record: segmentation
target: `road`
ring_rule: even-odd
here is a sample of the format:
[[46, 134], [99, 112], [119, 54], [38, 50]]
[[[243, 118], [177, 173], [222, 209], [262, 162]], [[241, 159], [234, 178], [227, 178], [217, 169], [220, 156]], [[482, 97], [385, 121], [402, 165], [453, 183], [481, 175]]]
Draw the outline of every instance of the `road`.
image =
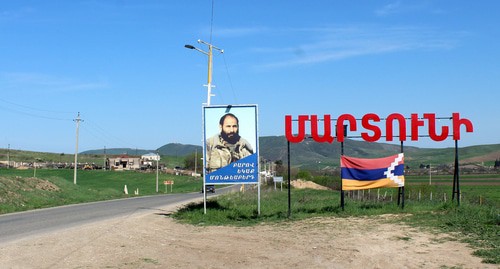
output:
[[[0, 243], [4, 243], [47, 232], [51, 232], [93, 222], [139, 213], [143, 212], [145, 213], [153, 211], [163, 206], [184, 203], [198, 199], [203, 199], [202, 193], [188, 193], [186, 194], [170, 194], [129, 198], [114, 200], [72, 205], [8, 214], [0, 215]], [[230, 190], [225, 188], [216, 190], [219, 194]]]

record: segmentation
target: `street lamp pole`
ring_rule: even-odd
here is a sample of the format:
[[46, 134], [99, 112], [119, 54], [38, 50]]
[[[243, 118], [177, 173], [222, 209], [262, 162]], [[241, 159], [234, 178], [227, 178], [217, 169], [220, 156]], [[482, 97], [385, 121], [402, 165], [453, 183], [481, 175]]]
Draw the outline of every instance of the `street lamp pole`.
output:
[[212, 84], [212, 77], [213, 59], [212, 61], [213, 55], [213, 48], [221, 52], [219, 53], [224, 53], [223, 49], [218, 48], [209, 43], [203, 41], [199, 39], [197, 42], [208, 46], [208, 52], [205, 51], [193, 46], [188, 44], [184, 46], [185, 48], [189, 49], [193, 49], [198, 51], [208, 56], [208, 72], [207, 85], [203, 85], [207, 87], [207, 101], [206, 105], [210, 107], [211, 101], [211, 96], [215, 96], [212, 92], [212, 87], [214, 87]]

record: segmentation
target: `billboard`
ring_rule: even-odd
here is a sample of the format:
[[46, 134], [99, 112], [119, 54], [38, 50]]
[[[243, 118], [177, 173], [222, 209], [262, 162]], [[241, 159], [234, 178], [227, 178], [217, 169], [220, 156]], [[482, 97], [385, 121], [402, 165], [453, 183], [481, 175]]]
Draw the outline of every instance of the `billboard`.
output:
[[258, 118], [256, 105], [227, 105], [223, 106], [209, 106], [203, 107], [204, 143], [204, 176], [205, 184], [257, 184], [259, 181], [259, 152], [257, 122]]

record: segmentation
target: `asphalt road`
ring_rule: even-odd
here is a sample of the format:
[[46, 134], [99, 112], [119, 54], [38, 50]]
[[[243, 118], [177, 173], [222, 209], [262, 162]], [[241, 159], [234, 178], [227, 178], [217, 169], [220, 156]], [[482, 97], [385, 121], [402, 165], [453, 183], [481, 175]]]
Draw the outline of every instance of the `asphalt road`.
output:
[[[140, 197], [122, 199], [107, 201], [72, 205], [1, 215], [0, 216], [0, 243], [4, 243], [47, 232], [51, 232], [84, 224], [143, 212], [145, 213], [158, 210], [159, 208], [180, 203], [185, 203], [194, 199], [203, 199], [203, 193], [190, 193], [186, 194], [170, 194]], [[228, 191], [227, 189], [217, 190], [218, 194]]]

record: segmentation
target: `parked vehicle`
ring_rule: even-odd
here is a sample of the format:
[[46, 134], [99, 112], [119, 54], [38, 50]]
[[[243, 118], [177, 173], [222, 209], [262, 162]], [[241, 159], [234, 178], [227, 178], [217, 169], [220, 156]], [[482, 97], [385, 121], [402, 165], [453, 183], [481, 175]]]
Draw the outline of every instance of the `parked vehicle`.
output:
[[[205, 190], [206, 188], [207, 193], [215, 193], [215, 185], [205, 185]], [[203, 190], [202, 188], [202, 192], [203, 194]]]

